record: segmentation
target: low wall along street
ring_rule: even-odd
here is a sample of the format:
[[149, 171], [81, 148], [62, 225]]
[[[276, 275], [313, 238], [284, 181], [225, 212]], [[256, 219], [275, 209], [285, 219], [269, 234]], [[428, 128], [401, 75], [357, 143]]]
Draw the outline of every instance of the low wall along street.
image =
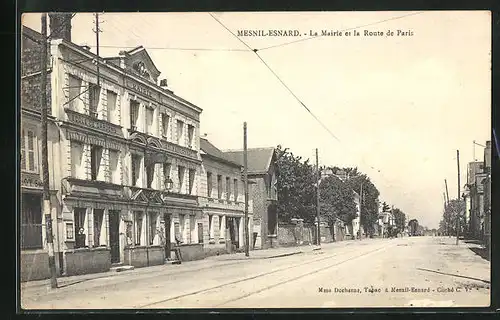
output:
[[70, 276], [73, 275], [77, 275], [93, 273], [105, 272], [110, 270], [111, 266], [110, 250], [106, 248], [94, 248], [92, 249], [86, 248], [82, 249], [76, 249], [65, 253], [66, 263], [66, 275]]
[[142, 246], [140, 247], [130, 247], [124, 249], [125, 253], [124, 263], [128, 265], [131, 265], [137, 268], [164, 264], [165, 259], [164, 252], [164, 248], [161, 246], [152, 246], [148, 248]]
[[38, 251], [29, 252], [23, 251], [25, 252], [21, 252], [20, 259], [20, 272], [21, 282], [47, 279], [50, 278], [50, 273], [48, 261], [48, 252]]
[[205, 256], [205, 252], [202, 244], [186, 244], [188, 245], [183, 245], [179, 246], [182, 258], [182, 261], [190, 261], [203, 259]]

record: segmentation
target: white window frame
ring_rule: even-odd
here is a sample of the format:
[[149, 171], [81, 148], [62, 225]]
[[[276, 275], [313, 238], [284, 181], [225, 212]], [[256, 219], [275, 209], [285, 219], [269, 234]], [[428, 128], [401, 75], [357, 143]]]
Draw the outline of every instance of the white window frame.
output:
[[[23, 127], [21, 133], [22, 137], [21, 142], [21, 171], [26, 172], [35, 173], [39, 173], [40, 168], [39, 163], [38, 132], [39, 131], [32, 127]], [[33, 150], [29, 151], [29, 143], [28, 138], [30, 131], [33, 135]], [[33, 170], [29, 169], [31, 163], [29, 155], [31, 151], [33, 154]], [[24, 157], [24, 168], [22, 161]], [[22, 155], [24, 150], [24, 156]]]

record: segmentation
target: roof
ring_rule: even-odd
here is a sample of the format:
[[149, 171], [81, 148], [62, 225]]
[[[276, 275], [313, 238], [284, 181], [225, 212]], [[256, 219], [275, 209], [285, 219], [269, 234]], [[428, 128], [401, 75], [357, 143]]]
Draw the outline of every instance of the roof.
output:
[[209, 156], [209, 157], [217, 159], [229, 164], [240, 168], [242, 166], [238, 163], [233, 161], [229, 158], [228, 158], [226, 154], [216, 147], [206, 139], [204, 138], [200, 138], [200, 149], [206, 154], [202, 154], [202, 156], [205, 155]]
[[35, 30], [23, 25], [22, 26], [22, 33], [23, 35], [40, 44], [44, 43], [43, 42], [43, 35]]
[[[275, 153], [275, 147], [270, 147], [268, 148], [255, 148], [247, 149], [247, 154], [248, 174], [263, 174], [268, 172], [273, 158]], [[243, 156], [243, 150], [228, 150], [224, 152], [227, 157], [233, 161], [244, 165]]]

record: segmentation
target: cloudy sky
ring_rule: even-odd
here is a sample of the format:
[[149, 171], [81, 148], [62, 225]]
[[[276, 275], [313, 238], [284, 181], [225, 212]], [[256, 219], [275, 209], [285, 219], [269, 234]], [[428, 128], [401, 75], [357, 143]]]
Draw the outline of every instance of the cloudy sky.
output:
[[[482, 144], [491, 137], [491, 53], [491, 17], [489, 12], [398, 12], [214, 13], [214, 18], [208, 13], [101, 13], [100, 53], [104, 56], [116, 56], [118, 51], [144, 45], [174, 92], [202, 108], [201, 129], [221, 149], [242, 148], [244, 120], [248, 123], [248, 147], [285, 146], [296, 154], [314, 160], [314, 151], [319, 148], [320, 165], [356, 166], [369, 175], [381, 193], [381, 200], [398, 207], [430, 228], [438, 226], [443, 206], [444, 179], [448, 180], [450, 197], [455, 199], [457, 192], [457, 174], [456, 149], [460, 150], [461, 182], [466, 180], [466, 163], [473, 160], [473, 139]], [[72, 22], [72, 41], [78, 44], [88, 44], [95, 53], [94, 15], [88, 13], [77, 13]], [[299, 30], [300, 37], [240, 37], [251, 49], [256, 49], [262, 60], [226, 29], [236, 34], [240, 30]], [[40, 32], [40, 14], [23, 15], [23, 24]], [[328, 129], [330, 133], [303, 107], [266, 66], [264, 61]], [[341, 37], [325, 36], [308, 39], [311, 31], [343, 31]], [[394, 36], [364, 36], [364, 30], [386, 33], [393, 30]], [[408, 31], [413, 36], [396, 36], [397, 30]], [[476, 158], [482, 159], [482, 147], [476, 146]], [[345, 31], [350, 31], [352, 36], [345, 36]], [[352, 35], [356, 29], [360, 36]]]

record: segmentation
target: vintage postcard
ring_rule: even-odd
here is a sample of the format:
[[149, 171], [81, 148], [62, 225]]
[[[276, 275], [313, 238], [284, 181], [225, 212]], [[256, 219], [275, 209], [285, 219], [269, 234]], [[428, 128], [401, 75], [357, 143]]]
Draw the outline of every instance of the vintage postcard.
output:
[[219, 12], [174, 13], [56, 12], [22, 14], [20, 41], [20, 204], [18, 213], [20, 300], [21, 310], [104, 309], [363, 308], [490, 307], [491, 153], [491, 13], [487, 11], [389, 11], [385, 12]]

